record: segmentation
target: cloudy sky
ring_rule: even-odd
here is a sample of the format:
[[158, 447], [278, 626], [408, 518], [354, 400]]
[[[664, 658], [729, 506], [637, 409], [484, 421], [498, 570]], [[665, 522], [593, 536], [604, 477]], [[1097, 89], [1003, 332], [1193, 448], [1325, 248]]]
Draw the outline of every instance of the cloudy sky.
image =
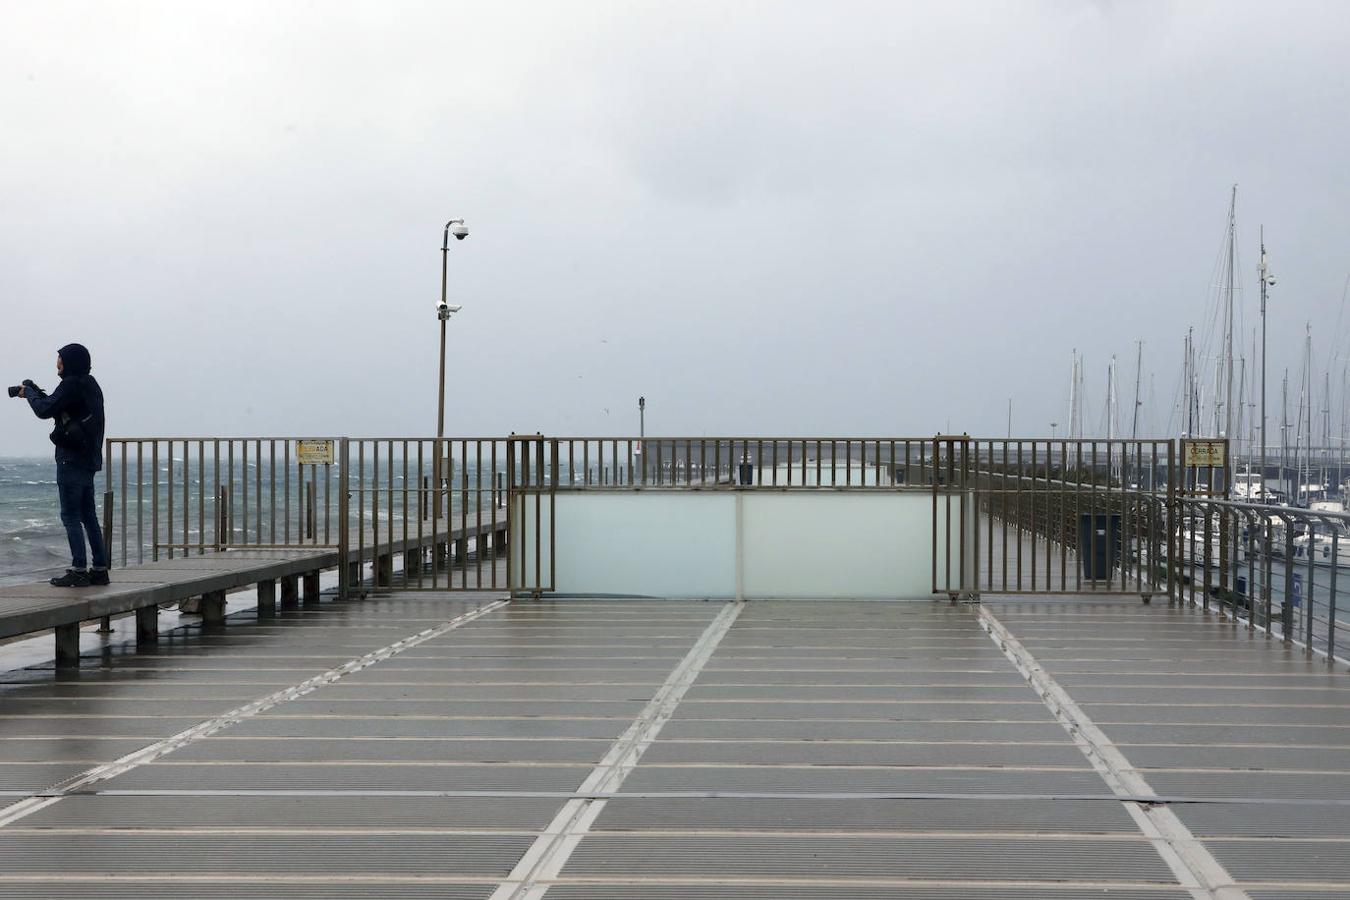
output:
[[[1144, 341], [1144, 430], [1163, 434], [1173, 410], [1186, 328], [1214, 332], [1215, 281], [1232, 183], [1239, 184], [1240, 351], [1251, 357], [1258, 226], [1264, 224], [1276, 284], [1270, 315], [1271, 417], [1278, 416], [1279, 375], [1301, 365], [1304, 323], [1313, 322], [1315, 366], [1339, 386], [1350, 347], [1342, 296], [1350, 273], [1350, 5], [1341, 2], [631, 3], [83, 3], [6, 1], [0, 47], [0, 289], [2, 381], [51, 383], [55, 348], [74, 340], [91, 347], [114, 435], [434, 434], [441, 226], [463, 215], [473, 234], [450, 248], [450, 299], [465, 309], [451, 324], [448, 433], [622, 434], [636, 432], [636, 397], [647, 395], [649, 434], [924, 435], [947, 429], [1001, 435], [1011, 397], [1015, 432], [1043, 435], [1064, 418], [1071, 350], [1086, 354], [1089, 429], [1103, 422], [1106, 366], [1118, 354], [1127, 423], [1137, 340]], [[0, 455], [46, 452], [45, 431], [18, 400], [0, 408]]]

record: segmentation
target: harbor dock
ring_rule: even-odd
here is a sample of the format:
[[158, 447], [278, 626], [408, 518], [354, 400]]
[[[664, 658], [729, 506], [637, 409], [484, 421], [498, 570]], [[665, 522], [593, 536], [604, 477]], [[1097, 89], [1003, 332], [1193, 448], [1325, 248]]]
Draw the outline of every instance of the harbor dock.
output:
[[[681, 444], [680, 465], [656, 468], [653, 440], [627, 470], [628, 446], [605, 448], [620, 464], [591, 481], [596, 448], [531, 437], [500, 446], [504, 493], [498, 510], [496, 466], [454, 464], [460, 499], [425, 497], [415, 466], [401, 488], [348, 463], [336, 474], [330, 547], [272, 546], [219, 533], [127, 553], [110, 590], [63, 614], [85, 620], [180, 596], [246, 588], [259, 605], [207, 611], [172, 628], [108, 637], [83, 630], [48, 660], [0, 669], [0, 898], [311, 897], [844, 900], [1188, 900], [1345, 900], [1350, 890], [1350, 672], [1337, 644], [1336, 583], [1319, 574], [1289, 616], [1254, 583], [1240, 604], [1228, 578], [1176, 553], [1182, 511], [1230, 509], [1222, 499], [1185, 493], [1180, 453], [1161, 454], [1171, 491], [1136, 492], [1109, 475], [996, 466], [961, 436], [816, 453], [816, 440], [784, 446], [713, 448]], [[14, 611], [36, 587], [0, 596], [1, 622], [54, 613], [65, 593], [43, 610]], [[1068, 512], [1092, 527], [1118, 515], [1121, 539], [1099, 546]], [[340, 578], [324, 590], [311, 575], [324, 568]], [[630, 592], [584, 590], [625, 578]], [[679, 578], [707, 589], [702, 596], [678, 592]], [[396, 495], [413, 513], [389, 516]], [[1102, 471], [1126, 454], [1105, 451]], [[134, 516], [113, 533], [136, 534]]]

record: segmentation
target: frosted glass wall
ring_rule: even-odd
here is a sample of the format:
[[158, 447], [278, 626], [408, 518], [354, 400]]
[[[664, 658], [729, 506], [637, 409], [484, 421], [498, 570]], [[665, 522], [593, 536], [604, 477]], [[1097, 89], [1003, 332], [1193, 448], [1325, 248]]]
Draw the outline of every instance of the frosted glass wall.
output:
[[[549, 498], [541, 498], [539, 562], [545, 586], [556, 551], [556, 581], [552, 586], [557, 593], [590, 595], [607, 594], [673, 597], [820, 598], [930, 598], [932, 583], [933, 502], [930, 492], [773, 492], [745, 491], [559, 492], [556, 496], [556, 539], [551, 548]], [[516, 584], [535, 584], [535, 499], [527, 498], [512, 519], [511, 557]], [[945, 502], [937, 507], [939, 553], [945, 552]], [[967, 515], [968, 540], [975, 519]], [[953, 518], [958, 520], [957, 502], [952, 504]]]

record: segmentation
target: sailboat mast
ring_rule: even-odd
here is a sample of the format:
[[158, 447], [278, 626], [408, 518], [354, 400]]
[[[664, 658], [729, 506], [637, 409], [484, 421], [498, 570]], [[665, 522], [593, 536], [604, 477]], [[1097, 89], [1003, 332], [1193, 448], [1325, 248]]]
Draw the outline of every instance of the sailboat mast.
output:
[[1116, 359], [1113, 353], [1108, 369], [1107, 390], [1106, 430], [1107, 446], [1107, 471], [1109, 476], [1116, 475], [1114, 439], [1115, 435], [1116, 403]]
[[1072, 352], [1072, 357], [1068, 405], [1068, 437], [1072, 439], [1076, 438], [1076, 421], [1075, 412], [1076, 406], [1075, 402], [1078, 379], [1078, 358], [1075, 348]]
[[1085, 424], [1083, 412], [1084, 404], [1085, 370], [1085, 361], [1084, 356], [1079, 356], [1078, 381], [1076, 395], [1076, 415], [1078, 426], [1078, 439], [1084, 438]]
[[1226, 410], [1222, 401], [1223, 397], [1225, 368], [1225, 360], [1221, 359], [1216, 361], [1213, 403], [1212, 407], [1214, 418], [1213, 433], [1215, 437], [1227, 437], [1226, 423]]
[[1266, 376], [1267, 368], [1266, 345], [1266, 323], [1267, 289], [1274, 281], [1269, 272], [1264, 241], [1263, 225], [1260, 230], [1260, 257], [1258, 273], [1260, 280], [1261, 357], [1260, 412], [1260, 461], [1262, 498], [1265, 499], [1266, 430]]
[[1108, 368], [1107, 425], [1107, 440], [1109, 441], [1115, 438], [1116, 401], [1117, 394], [1116, 387], [1116, 358], [1113, 353]]
[[1286, 483], [1285, 472], [1288, 455], [1288, 419], [1287, 415], [1288, 407], [1288, 368], [1284, 372], [1282, 388], [1281, 429], [1281, 451], [1279, 473], [1279, 479], [1281, 484], [1287, 491], [1286, 497], [1293, 497], [1293, 492], [1289, 491], [1290, 485]]
[[1324, 380], [1323, 431], [1324, 439], [1321, 453], [1322, 461], [1321, 483], [1328, 484], [1329, 457], [1331, 444], [1330, 388], [1329, 375], [1329, 370], [1324, 370]]
[[[1305, 454], [1305, 484], [1310, 484], [1312, 473], [1312, 456], [1313, 434], [1312, 428], [1313, 386], [1313, 379], [1311, 325], [1309, 321], [1306, 326], [1305, 371], [1307, 406], [1306, 410], [1307, 436], [1307, 448]], [[1310, 490], [1305, 488], [1305, 501], [1311, 502]]]
[[1229, 438], [1233, 436], [1234, 417], [1233, 412], [1233, 380], [1234, 372], [1233, 339], [1235, 272], [1235, 210], [1237, 184], [1232, 187], [1229, 218], [1226, 287], [1227, 285], [1227, 297], [1225, 319], [1225, 333], [1226, 349], [1224, 377], [1225, 383], [1224, 427], [1223, 436]]
[[1139, 411], [1141, 403], [1140, 398], [1142, 355], [1142, 340], [1137, 340], [1137, 352], [1136, 375], [1135, 391], [1132, 418], [1132, 425], [1131, 436], [1132, 440], [1137, 439], [1138, 435], [1138, 425]]
[[[1346, 472], [1347, 450], [1347, 425], [1350, 420], [1350, 393], [1347, 392], [1347, 388], [1350, 384], [1348, 377], [1350, 373], [1350, 364], [1343, 366], [1341, 400], [1342, 398], [1341, 420], [1340, 449], [1338, 469], [1338, 475], [1343, 485], [1350, 481], [1345, 476]], [[1346, 496], [1342, 499], [1350, 500], [1350, 496]], [[1345, 492], [1350, 494], [1350, 488]]]
[[[1244, 422], [1245, 398], [1245, 357], [1239, 359], [1238, 399], [1237, 414], [1235, 422], [1235, 429], [1230, 439], [1233, 443], [1233, 454], [1235, 459], [1241, 457]], [[1250, 469], [1250, 460], [1248, 459], [1246, 468]]]
[[1191, 332], [1188, 328], [1181, 343], [1181, 434], [1186, 437], [1191, 437]]

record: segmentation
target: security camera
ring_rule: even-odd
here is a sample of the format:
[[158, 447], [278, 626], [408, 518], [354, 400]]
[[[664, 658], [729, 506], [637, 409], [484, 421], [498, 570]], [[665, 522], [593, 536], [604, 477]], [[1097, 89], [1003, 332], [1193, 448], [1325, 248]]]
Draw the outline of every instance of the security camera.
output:
[[1276, 282], [1274, 276], [1267, 276], [1266, 282], [1268, 286], [1275, 286]]
[[463, 240], [468, 236], [469, 231], [466, 225], [461, 221], [456, 221], [451, 224], [450, 233], [458, 240]]

